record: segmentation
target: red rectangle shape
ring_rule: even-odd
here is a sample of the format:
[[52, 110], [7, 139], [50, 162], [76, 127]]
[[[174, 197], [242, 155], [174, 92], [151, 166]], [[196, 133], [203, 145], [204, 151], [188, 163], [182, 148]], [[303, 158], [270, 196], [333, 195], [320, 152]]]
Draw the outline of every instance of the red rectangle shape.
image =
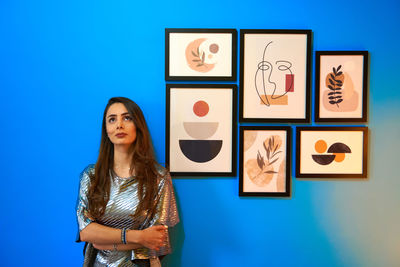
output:
[[286, 92], [294, 92], [294, 74], [286, 74], [286, 81], [285, 88]]

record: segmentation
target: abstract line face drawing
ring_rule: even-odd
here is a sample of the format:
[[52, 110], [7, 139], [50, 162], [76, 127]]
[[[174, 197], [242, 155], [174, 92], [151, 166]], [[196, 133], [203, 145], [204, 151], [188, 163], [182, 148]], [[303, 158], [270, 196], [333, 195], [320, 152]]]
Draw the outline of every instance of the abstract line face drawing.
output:
[[328, 90], [325, 90], [323, 94], [323, 104], [326, 109], [330, 111], [341, 112], [347, 112], [356, 110], [358, 106], [359, 99], [359, 95], [354, 89], [354, 85], [352, 79], [350, 75], [345, 69], [349, 70], [354, 67], [351, 62], [347, 62], [344, 66], [340, 65], [336, 67], [332, 67], [332, 72], [327, 74], [325, 80], [325, 84]]
[[[184, 139], [179, 140], [179, 146], [181, 150], [185, 157], [192, 161], [199, 163], [207, 162], [213, 159], [218, 155], [221, 150], [223, 142], [222, 140], [205, 140], [208, 138], [212, 137], [216, 132], [218, 128], [219, 124], [218, 122], [183, 122], [184, 129], [189, 136], [195, 139], [183, 140]], [[208, 103], [204, 100], [200, 100], [194, 103], [192, 110], [195, 115], [200, 118], [205, 117], [209, 112], [210, 108]]]
[[288, 94], [294, 91], [294, 75], [292, 71], [292, 62], [282, 59], [274, 58], [273, 48], [277, 46], [271, 40], [265, 47], [263, 52], [262, 59], [258, 64], [254, 79], [256, 92], [260, 100], [260, 104], [268, 107], [272, 105], [288, 105]]
[[[245, 162], [245, 170], [248, 176], [253, 183], [258, 186], [262, 187], [270, 184], [274, 176], [274, 175], [278, 175], [277, 184], [278, 182], [278, 191], [284, 190], [284, 182], [285, 162], [282, 147], [282, 138], [277, 135], [272, 135], [264, 140], [262, 144], [263, 148], [263, 151], [258, 150], [256, 155]], [[254, 134], [246, 134], [245, 139], [246, 147], [252, 146], [256, 137]]]
[[220, 46], [216, 43], [209, 40], [205, 38], [199, 38], [189, 43], [186, 48], [185, 53], [187, 63], [190, 68], [196, 71], [204, 73], [211, 71], [214, 67], [218, 60], [218, 54]]
[[[313, 160], [317, 163], [321, 165], [328, 165], [332, 163], [334, 161], [339, 163], [343, 161], [345, 158], [345, 154], [347, 153], [351, 153], [351, 150], [346, 144], [338, 142], [331, 145], [327, 151], [327, 144], [323, 139], [319, 140], [315, 143], [315, 151], [320, 154], [317, 154], [311, 155]], [[332, 153], [330, 154], [322, 154], [326, 152], [328, 153]]]

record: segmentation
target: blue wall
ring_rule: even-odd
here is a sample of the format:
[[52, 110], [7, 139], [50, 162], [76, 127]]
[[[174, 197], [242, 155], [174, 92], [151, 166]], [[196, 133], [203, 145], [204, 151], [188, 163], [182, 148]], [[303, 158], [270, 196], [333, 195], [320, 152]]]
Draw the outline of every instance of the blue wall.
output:
[[233, 1], [155, 1], [148, 4], [132, 1], [49, 1], [1, 0], [0, 5], [0, 149], [1, 178], [0, 213], [0, 266], [80, 266], [82, 259], [82, 244], [75, 244], [76, 222], [74, 211], [79, 173], [87, 164], [95, 162], [99, 145], [101, 114], [108, 98], [112, 96], [126, 96], [136, 100], [143, 109], [151, 131], [159, 161], [164, 162], [165, 133], [164, 28], [312, 29], [314, 50], [368, 50], [370, 54], [369, 126], [370, 130], [369, 179], [361, 181], [316, 181], [292, 179], [293, 193], [291, 199], [238, 197], [238, 178], [221, 178], [173, 179], [182, 221], [174, 230], [175, 253], [164, 260], [166, 266], [400, 266], [400, 177], [399, 173], [400, 129], [399, 47], [400, 5], [397, 0], [382, 0], [374, 4], [364, 1], [265, 1], [261, 0]]

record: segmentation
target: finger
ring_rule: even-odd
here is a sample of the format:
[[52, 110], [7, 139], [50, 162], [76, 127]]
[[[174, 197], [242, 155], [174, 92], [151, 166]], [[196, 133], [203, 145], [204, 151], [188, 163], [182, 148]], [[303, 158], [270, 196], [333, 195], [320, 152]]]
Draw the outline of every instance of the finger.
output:
[[165, 226], [161, 225], [156, 225], [155, 228], [159, 231], [164, 231], [165, 230]]

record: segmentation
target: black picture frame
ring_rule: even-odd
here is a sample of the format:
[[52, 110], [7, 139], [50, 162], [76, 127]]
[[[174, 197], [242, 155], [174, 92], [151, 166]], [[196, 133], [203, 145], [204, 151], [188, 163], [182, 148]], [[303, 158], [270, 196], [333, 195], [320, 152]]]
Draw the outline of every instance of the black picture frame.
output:
[[[236, 176], [236, 137], [237, 125], [236, 116], [237, 86], [233, 84], [166, 84], [166, 152], [165, 156], [166, 162], [172, 176], [176, 177], [181, 176]], [[214, 149], [207, 150], [208, 145], [216, 141], [221, 141], [222, 144], [220, 150], [214, 158], [210, 160], [202, 162], [199, 158], [206, 149], [206, 157], [214, 152], [208, 152]], [[217, 123], [218, 127], [215, 134], [206, 136], [201, 132], [206, 132], [203, 127], [195, 132], [188, 127], [198, 127], [198, 125], [205, 125], [212, 130]], [[194, 106], [202, 101], [211, 107], [205, 111], [206, 115], [196, 113]], [[190, 145], [190, 150], [183, 151], [186, 145], [184, 142]], [[186, 118], [196, 118], [195, 123], [185, 120], [191, 120]], [[214, 136], [219, 136], [221, 139], [215, 140]], [[211, 120], [206, 119], [210, 113]], [[213, 163], [209, 161], [216, 159]]]
[[[291, 193], [291, 143], [292, 129], [288, 126], [240, 126], [239, 170], [239, 196], [252, 196], [275, 197], [290, 197]], [[274, 163], [279, 163], [279, 158], [284, 153], [285, 157], [280, 163], [279, 167], [274, 169]], [[282, 135], [284, 131], [285, 138], [281, 138], [281, 145], [279, 141], [275, 141], [278, 133]], [[281, 147], [284, 142], [286, 149], [279, 151], [279, 147]], [[274, 184], [276, 192], [266, 188], [271, 188]], [[257, 189], [252, 191], [244, 187], [252, 187]], [[253, 158], [247, 157], [252, 153], [257, 156]], [[284, 164], [285, 170], [281, 171], [282, 164]], [[269, 145], [265, 146], [266, 139]], [[253, 179], [249, 178], [254, 174]], [[263, 186], [265, 191], [261, 191]], [[271, 147], [276, 150], [270, 150]], [[256, 155], [255, 149], [258, 151]], [[256, 134], [252, 133], [250, 132], [256, 132]], [[266, 136], [268, 138], [263, 140]], [[263, 165], [261, 169], [260, 164]]]
[[[315, 122], [366, 122], [367, 118], [368, 104], [367, 100], [368, 96], [368, 64], [369, 56], [368, 51], [316, 51], [315, 78]], [[351, 93], [345, 94], [342, 90], [346, 90]], [[360, 66], [360, 55], [362, 58], [362, 66]], [[325, 77], [320, 77], [323, 72]], [[323, 57], [325, 62], [321, 62]], [[335, 104], [339, 101], [343, 103]], [[361, 109], [356, 107], [361, 105]], [[346, 64], [348, 67], [346, 73]], [[328, 71], [332, 68], [332, 72]], [[320, 85], [324, 82], [324, 86]], [[321, 93], [322, 89], [325, 92]], [[335, 99], [329, 100], [331, 98]]]
[[[299, 123], [308, 123], [310, 120], [310, 110], [312, 51], [312, 30], [284, 30], [262, 29], [240, 29], [240, 57], [239, 122]], [[280, 83], [279, 88], [284, 85], [285, 89], [283, 94], [273, 98], [275, 91], [273, 90], [272, 95], [267, 95], [266, 86], [277, 86], [276, 80], [270, 80], [272, 70], [269, 74], [265, 74], [267, 66], [265, 56], [271, 44], [279, 43], [281, 39], [284, 48], [273, 48], [279, 52], [269, 54], [277, 57], [283, 55], [282, 60], [272, 60], [275, 65], [275, 70], [282, 70], [286, 68], [285, 81], [283, 82], [283, 73], [281, 73], [282, 78], [278, 79]], [[257, 107], [261, 105], [267, 107], [273, 106], [273, 112], [265, 112], [265, 108]], [[299, 101], [304, 102], [303, 109], [301, 112], [296, 106]], [[259, 87], [260, 79], [258, 70], [262, 71], [262, 83], [263, 91]], [[289, 66], [280, 67], [278, 62], [288, 62]], [[300, 76], [290, 70], [292, 65], [296, 66], [294, 72], [300, 73]], [[274, 99], [282, 99], [283, 102], [273, 104]], [[278, 105], [288, 105], [290, 109], [279, 108]], [[258, 57], [254, 56], [254, 51], [253, 46], [257, 46], [257, 53]], [[249, 52], [249, 56], [247, 60], [246, 54], [247, 48]], [[290, 58], [297, 60], [292, 62], [287, 59]], [[293, 99], [289, 103], [289, 97]], [[287, 83], [291, 79], [291, 84]], [[260, 36], [265, 37], [263, 40]], [[249, 47], [246, 46], [247, 41]]]
[[368, 127], [329, 127], [310, 126], [306, 127], [296, 127], [296, 178], [367, 178], [368, 172]]
[[[237, 81], [237, 29], [205, 29], [183, 28], [165, 28], [165, 81]], [[193, 52], [197, 54], [198, 59], [195, 58], [193, 53], [193, 59], [190, 61], [200, 60], [203, 65], [199, 67], [197, 63], [191, 67], [190, 66], [188, 57], [185, 62], [185, 51], [179, 47], [180, 41], [171, 41], [171, 35], [189, 36], [198, 35], [197, 39], [187, 44], [186, 48], [187, 50], [190, 44], [198, 50]], [[201, 43], [197, 44], [196, 40], [200, 40], [200, 37], [210, 37], [217, 38], [220, 43], [217, 49], [211, 50], [207, 57], [205, 57], [205, 52], [202, 53], [199, 49]], [[216, 71], [215, 64], [207, 64], [203, 62], [210, 56], [217, 55], [218, 52], [221, 55], [218, 67], [218, 72]], [[211, 75], [206, 75], [202, 74], [202, 71], [206, 71], [208, 65], [211, 69], [208, 73]], [[228, 46], [228, 40], [223, 40], [230, 36], [231, 41]], [[171, 52], [176, 54], [176, 56], [171, 56]], [[231, 52], [223, 52], [229, 50], [230, 48]], [[185, 42], [189, 42], [191, 40], [185, 40]], [[192, 56], [190, 52], [188, 55]], [[178, 47], [176, 51], [175, 47]], [[213, 45], [212, 43], [209, 48]]]

